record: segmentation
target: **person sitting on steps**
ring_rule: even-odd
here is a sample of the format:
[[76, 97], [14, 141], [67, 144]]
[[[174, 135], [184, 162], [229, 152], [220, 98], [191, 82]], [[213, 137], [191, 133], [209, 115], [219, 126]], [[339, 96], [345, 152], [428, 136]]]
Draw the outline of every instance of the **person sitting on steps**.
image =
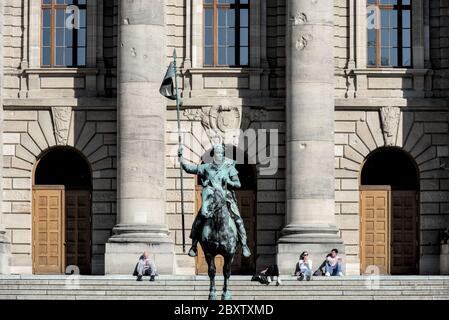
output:
[[296, 264], [295, 275], [298, 276], [298, 280], [300, 281], [304, 280], [304, 278], [308, 281], [310, 281], [312, 277], [312, 260], [309, 259], [309, 252], [305, 251], [301, 253], [298, 263]]
[[149, 275], [150, 277], [150, 281], [155, 281], [155, 276], [157, 275], [156, 271], [157, 271], [155, 263], [149, 258], [149, 253], [145, 250], [142, 255], [140, 257], [133, 274], [135, 277], [137, 274], [137, 281], [142, 281], [143, 274], [144, 275]]
[[340, 256], [338, 254], [338, 249], [332, 249], [330, 254], [328, 255], [326, 259], [325, 272], [325, 276], [343, 276], [342, 270], [341, 268], [342, 260]]
[[262, 284], [269, 285], [274, 279], [276, 276], [276, 286], [278, 286], [282, 284], [281, 280], [278, 267], [277, 265], [269, 265], [269, 266], [252, 277], [251, 281], [258, 281]]

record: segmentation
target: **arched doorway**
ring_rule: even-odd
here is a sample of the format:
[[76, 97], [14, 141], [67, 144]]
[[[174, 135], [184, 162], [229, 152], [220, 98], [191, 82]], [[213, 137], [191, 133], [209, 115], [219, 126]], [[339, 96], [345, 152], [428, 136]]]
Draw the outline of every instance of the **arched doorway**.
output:
[[[232, 269], [233, 274], [245, 275], [254, 274], [256, 266], [257, 247], [256, 236], [256, 200], [257, 178], [255, 165], [248, 164], [248, 160], [247, 155], [233, 147], [226, 147], [233, 149], [233, 152], [225, 152], [228, 158], [232, 154], [234, 160], [239, 159], [243, 159], [243, 164], [236, 164], [236, 168], [238, 172], [239, 179], [242, 187], [234, 191], [237, 199], [239, 210], [244, 223], [247, 235], [247, 242], [252, 254], [249, 258], [244, 258], [239, 247], [234, 258]], [[207, 265], [200, 245], [198, 248], [198, 255], [196, 259], [196, 274], [207, 274]], [[195, 193], [195, 212], [198, 213], [201, 207], [201, 194], [202, 188], [200, 179], [197, 177]], [[223, 258], [217, 255], [216, 260], [217, 273], [222, 274]], [[210, 158], [206, 161], [209, 162]]]
[[40, 157], [35, 166], [33, 181], [33, 201], [32, 206], [33, 210], [33, 246], [32, 250], [33, 260], [33, 273], [40, 274], [64, 273], [67, 266], [75, 266], [79, 268], [80, 274], [91, 274], [91, 226], [92, 222], [91, 215], [91, 171], [87, 160], [76, 149], [65, 147], [56, 147], [48, 150]]
[[381, 274], [419, 274], [418, 264], [419, 260], [419, 176], [417, 167], [414, 161], [409, 155], [399, 148], [382, 148], [369, 155], [362, 168], [360, 179], [361, 184], [360, 191], [360, 244], [361, 274], [366, 273], [370, 266], [377, 266]]

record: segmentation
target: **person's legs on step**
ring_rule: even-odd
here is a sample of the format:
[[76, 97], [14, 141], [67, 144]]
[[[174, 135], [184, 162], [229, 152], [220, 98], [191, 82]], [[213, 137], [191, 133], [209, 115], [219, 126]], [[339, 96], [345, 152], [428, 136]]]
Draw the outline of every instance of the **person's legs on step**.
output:
[[144, 273], [144, 268], [145, 264], [144, 260], [139, 260], [137, 267], [137, 273], [138, 273], [137, 277], [137, 281], [142, 281], [142, 277]]
[[336, 276], [343, 276], [343, 274], [341, 268], [341, 263], [337, 263], [335, 270], [336, 268]]
[[334, 272], [334, 267], [332, 266], [328, 263], [326, 263], [325, 266], [325, 276], [332, 276]]

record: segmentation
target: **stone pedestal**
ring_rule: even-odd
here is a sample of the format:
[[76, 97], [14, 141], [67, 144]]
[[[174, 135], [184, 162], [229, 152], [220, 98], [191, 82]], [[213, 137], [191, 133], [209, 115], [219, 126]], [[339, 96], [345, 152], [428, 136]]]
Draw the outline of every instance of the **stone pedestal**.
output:
[[339, 250], [339, 256], [343, 258], [342, 272], [345, 273], [345, 261], [344, 246], [341, 240], [337, 235], [337, 230], [333, 227], [326, 230], [323, 228], [309, 229], [305, 228], [297, 229], [294, 233], [288, 234], [286, 230], [284, 229], [281, 237], [278, 242], [277, 249], [277, 263], [281, 274], [293, 274], [300, 255], [304, 251], [309, 252], [309, 257], [313, 262], [313, 272], [317, 269], [325, 259], [326, 255], [333, 249], [335, 248]]
[[440, 274], [443, 275], [449, 275], [449, 244], [441, 244], [440, 259]]
[[334, 36], [334, 12], [333, 1], [304, 1], [288, 0], [287, 18], [287, 111], [287, 210], [286, 225], [278, 242], [277, 253], [277, 260], [281, 273], [291, 274], [302, 251], [309, 251], [316, 268], [324, 260], [325, 254], [335, 247], [343, 254], [344, 247], [335, 224], [334, 212], [335, 208], [334, 139], [334, 58], [333, 54]]
[[165, 0], [152, 0], [150, 6], [148, 0], [120, 0], [120, 9], [118, 84], [118, 193], [117, 197], [118, 213], [118, 223], [113, 229], [114, 234], [106, 244], [105, 274], [131, 274], [139, 257], [145, 249], [153, 256], [160, 274], [172, 274], [174, 270], [174, 245], [169, 235], [165, 213], [165, 144], [166, 100], [159, 93], [159, 87], [163, 78], [167, 64], [165, 37]]
[[10, 242], [6, 234], [5, 230], [0, 229], [0, 274], [10, 274], [11, 257], [10, 246]]
[[144, 251], [148, 251], [151, 257], [156, 263], [159, 274], [173, 274], [175, 265], [174, 248], [173, 242], [169, 236], [169, 231], [166, 225], [121, 224], [114, 227], [114, 236], [110, 238], [106, 246], [105, 262], [106, 274], [130, 274], [134, 269], [137, 260]]
[[[2, 213], [0, 210], [0, 274], [10, 274], [10, 261], [11, 257], [10, 250], [10, 241], [7, 236], [3, 224], [2, 217]], [[2, 131], [3, 133], [3, 94], [2, 90], [3, 86], [3, 24], [4, 19], [3, 16], [3, 2], [0, 2], [0, 146], [3, 147]], [[2, 168], [0, 165], [0, 205], [2, 202]], [[0, 157], [2, 157], [2, 152], [3, 148], [0, 148]]]

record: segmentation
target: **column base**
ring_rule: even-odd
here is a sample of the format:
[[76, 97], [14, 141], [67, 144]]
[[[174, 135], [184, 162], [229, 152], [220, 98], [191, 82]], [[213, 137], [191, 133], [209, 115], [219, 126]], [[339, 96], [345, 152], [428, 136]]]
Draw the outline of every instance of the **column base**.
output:
[[10, 242], [4, 231], [0, 231], [0, 274], [10, 274], [11, 259]]
[[172, 240], [169, 236], [169, 232], [167, 226], [130, 225], [118, 225], [113, 229], [114, 235], [106, 242], [105, 255], [105, 274], [116, 274], [131, 275], [139, 258], [144, 251], [148, 251], [156, 265], [158, 274], [174, 274], [175, 270], [175, 259], [174, 244]]
[[303, 251], [307, 251], [313, 263], [313, 271], [316, 271], [321, 264], [325, 259], [326, 255], [334, 248], [338, 249], [340, 255], [343, 259], [342, 270], [345, 271], [345, 247], [342, 241], [338, 235], [338, 230], [335, 226], [313, 227], [309, 227], [289, 225], [282, 230], [281, 237], [278, 241], [277, 248], [277, 263], [281, 274], [290, 275], [294, 274], [296, 264], [299, 260], [299, 256]]

